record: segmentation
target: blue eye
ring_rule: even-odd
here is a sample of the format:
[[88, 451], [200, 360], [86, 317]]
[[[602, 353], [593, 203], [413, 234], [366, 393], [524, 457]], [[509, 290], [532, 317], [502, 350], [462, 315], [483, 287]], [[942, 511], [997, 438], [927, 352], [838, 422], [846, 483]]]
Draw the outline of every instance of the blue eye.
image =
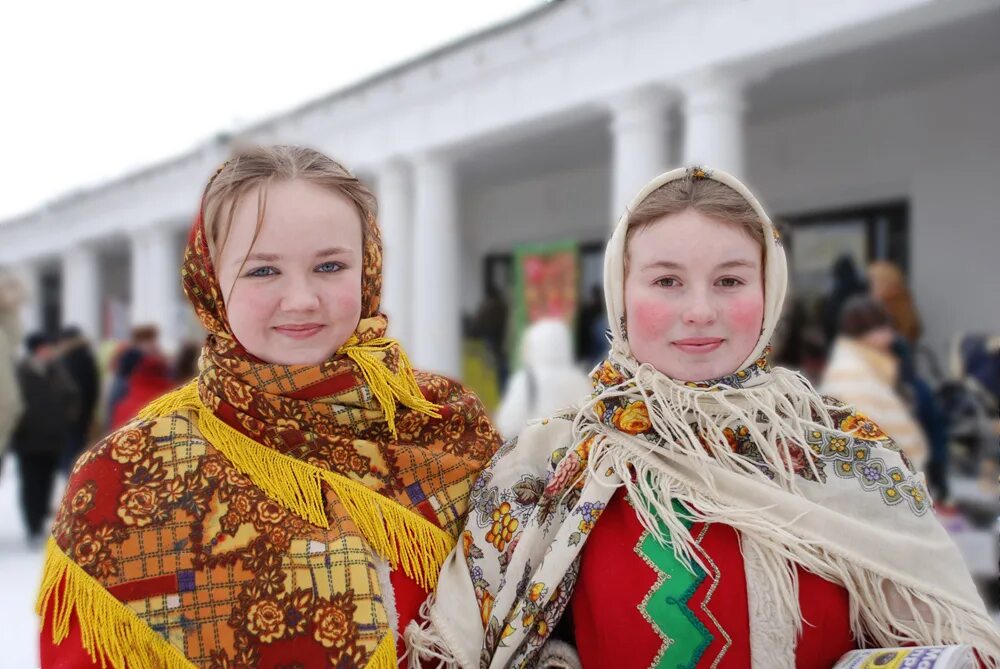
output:
[[252, 277], [263, 277], [272, 276], [278, 274], [278, 272], [274, 267], [267, 266], [263, 267], [256, 268], [247, 272], [245, 276]]
[[658, 279], [654, 282], [656, 286], [665, 287], [673, 287], [677, 285], [677, 280], [672, 277], [667, 277]]
[[331, 273], [339, 271], [345, 267], [341, 263], [333, 262], [326, 262], [321, 264], [316, 267], [316, 271], [324, 273]]

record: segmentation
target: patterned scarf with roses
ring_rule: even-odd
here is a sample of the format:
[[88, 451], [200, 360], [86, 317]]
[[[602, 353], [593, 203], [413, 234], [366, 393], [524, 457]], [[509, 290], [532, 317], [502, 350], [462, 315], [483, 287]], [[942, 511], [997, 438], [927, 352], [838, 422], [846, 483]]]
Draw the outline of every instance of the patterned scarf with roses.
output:
[[283, 366], [266, 363], [248, 354], [231, 334], [200, 218], [193, 227], [182, 270], [185, 291], [208, 332], [197, 380], [147, 407], [140, 417], [87, 450], [75, 467], [53, 529], [38, 608], [44, 620], [43, 649], [75, 645], [92, 658], [118, 669], [152, 667], [390, 667], [396, 664], [395, 615], [388, 573], [398, 568], [428, 592], [464, 524], [472, 483], [501, 442], [477, 397], [452, 380], [412, 370], [398, 343], [385, 338], [387, 320], [378, 312], [381, 266], [379, 232], [374, 220], [366, 220], [362, 318], [354, 335], [335, 356], [320, 365]]
[[803, 624], [795, 575], [799, 567], [842, 586], [850, 596], [852, 629], [858, 641], [875, 647], [968, 643], [992, 666], [1000, 662], [1000, 638], [955, 546], [933, 514], [922, 474], [914, 471], [894, 442], [863, 414], [818, 394], [800, 374], [767, 364], [768, 341], [779, 319], [786, 285], [786, 262], [780, 241], [764, 210], [745, 186], [728, 174], [696, 167], [668, 172], [649, 183], [628, 207], [633, 211], [653, 190], [674, 179], [715, 179], [737, 191], [753, 206], [764, 225], [765, 317], [758, 345], [738, 370], [723, 378], [692, 383], [672, 379], [634, 358], [629, 347], [624, 308], [624, 289], [627, 213], [619, 222], [606, 250], [604, 279], [611, 338], [609, 357], [591, 373], [595, 392], [578, 407], [533, 425], [500, 449], [476, 483], [463, 539], [444, 565], [436, 591], [425, 607], [423, 622], [410, 624], [405, 636], [413, 669], [423, 661], [443, 658], [445, 666], [467, 669], [533, 666], [571, 598], [584, 545], [615, 492], [622, 488], [645, 531], [662, 546], [671, 546], [677, 569], [708, 571], [698, 540], [688, 531], [692, 524], [721, 523], [738, 530], [747, 577], [748, 605], [769, 612], [750, 623], [750, 644], [757, 666], [792, 666], [796, 636]]

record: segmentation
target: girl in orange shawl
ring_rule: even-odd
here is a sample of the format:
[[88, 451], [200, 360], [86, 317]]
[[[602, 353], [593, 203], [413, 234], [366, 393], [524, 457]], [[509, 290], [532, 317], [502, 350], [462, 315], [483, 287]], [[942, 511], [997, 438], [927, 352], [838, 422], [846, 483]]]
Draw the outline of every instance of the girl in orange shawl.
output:
[[38, 610], [43, 619], [41, 665], [129, 667], [395, 667], [398, 633], [416, 614], [465, 521], [470, 487], [499, 442], [478, 398], [450, 379], [412, 370], [398, 342], [385, 337], [387, 318], [379, 312], [381, 249], [374, 197], [338, 163], [310, 149], [278, 146], [248, 150], [225, 164], [209, 183], [183, 260], [183, 288], [208, 332], [197, 379], [146, 407], [139, 417], [88, 450], [77, 462], [49, 541]]

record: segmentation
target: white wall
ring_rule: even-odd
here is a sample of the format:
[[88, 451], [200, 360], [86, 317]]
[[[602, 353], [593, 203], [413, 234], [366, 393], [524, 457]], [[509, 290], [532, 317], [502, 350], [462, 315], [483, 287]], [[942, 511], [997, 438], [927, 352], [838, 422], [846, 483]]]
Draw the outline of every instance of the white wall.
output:
[[975, 330], [1000, 331], [1000, 130], [1000, 67], [918, 88], [766, 120], [748, 128], [749, 179], [772, 213], [794, 213], [904, 197], [910, 201], [911, 283], [925, 326], [925, 341], [941, 353], [956, 332]]
[[606, 165], [586, 166], [518, 181], [493, 185], [463, 192], [462, 199], [462, 309], [466, 312], [474, 310], [482, 295], [482, 260], [488, 252], [510, 252], [514, 245], [525, 242], [543, 242], [573, 239], [582, 241], [605, 240], [610, 228], [608, 217], [610, 190], [610, 168]]

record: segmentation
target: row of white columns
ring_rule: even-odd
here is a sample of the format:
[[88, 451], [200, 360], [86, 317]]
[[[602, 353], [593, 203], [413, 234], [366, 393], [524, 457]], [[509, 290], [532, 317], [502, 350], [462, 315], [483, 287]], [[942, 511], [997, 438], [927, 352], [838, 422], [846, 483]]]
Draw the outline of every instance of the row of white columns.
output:
[[[390, 316], [390, 334], [403, 341], [418, 366], [457, 377], [461, 374], [459, 210], [455, 168], [450, 158], [439, 154], [392, 160], [375, 171], [384, 243], [383, 311]], [[608, 103], [612, 141], [612, 220], [617, 220], [642, 184], [669, 167], [670, 157], [668, 110], [677, 102], [684, 117], [683, 162], [721, 168], [740, 176], [744, 172], [743, 101], [744, 79], [718, 72], [702, 74], [671, 88], [646, 88], [621, 94]]]
[[[428, 153], [391, 160], [374, 170], [384, 244], [383, 311], [390, 316], [390, 335], [402, 340], [419, 367], [458, 377], [461, 371], [459, 202], [455, 161], [444, 153]], [[669, 109], [676, 103], [683, 115], [683, 163], [703, 164], [741, 174], [744, 168], [743, 105], [744, 80], [726, 73], [705, 73], [670, 87], [652, 87], [626, 92], [607, 102], [613, 150], [611, 174], [611, 220], [617, 220], [641, 185], [670, 165]], [[165, 225], [133, 231], [128, 241], [131, 254], [131, 323], [157, 325], [166, 346], [171, 347], [180, 335], [178, 307], [181, 301], [177, 269], [179, 262], [173, 229]], [[61, 255], [63, 323], [77, 324], [92, 339], [100, 337], [101, 269], [98, 249], [80, 244]], [[27, 324], [38, 324], [37, 308], [33, 318], [27, 313]], [[37, 278], [26, 277], [37, 287]]]
[[[130, 265], [130, 320], [132, 325], [154, 325], [158, 328], [162, 345], [169, 351], [174, 350], [182, 333], [178, 317], [181, 297], [179, 274], [179, 258], [174, 228], [166, 226], [156, 226], [133, 231], [129, 237]], [[60, 307], [62, 324], [78, 326], [85, 336], [95, 342], [108, 333], [102, 332], [102, 259], [99, 247], [91, 243], [81, 243], [66, 250], [59, 256], [58, 264], [61, 281]], [[27, 296], [21, 315], [22, 328], [28, 333], [42, 328], [42, 264], [25, 262], [14, 267], [15, 273], [26, 288]]]

